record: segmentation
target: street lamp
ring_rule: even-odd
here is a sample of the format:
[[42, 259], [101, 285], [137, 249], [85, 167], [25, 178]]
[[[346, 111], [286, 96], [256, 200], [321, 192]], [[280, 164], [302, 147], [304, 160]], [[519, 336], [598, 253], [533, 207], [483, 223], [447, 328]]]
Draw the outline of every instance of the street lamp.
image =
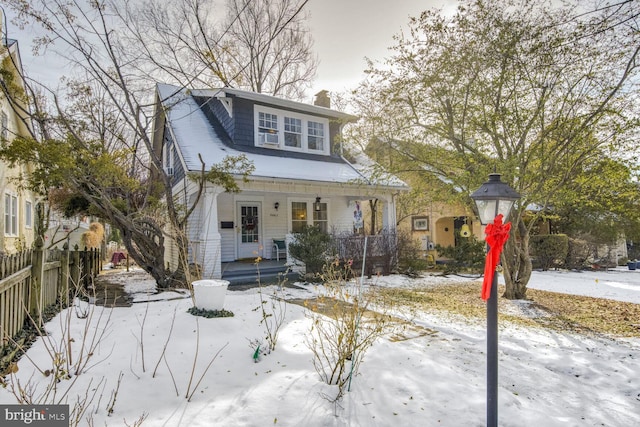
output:
[[[487, 304], [487, 427], [497, 427], [498, 414], [498, 316], [497, 275], [493, 274], [492, 284]], [[491, 224], [500, 213], [506, 220], [515, 202], [521, 197], [516, 191], [500, 179], [501, 175], [493, 172], [484, 184], [470, 196], [476, 204], [481, 224], [486, 225]]]

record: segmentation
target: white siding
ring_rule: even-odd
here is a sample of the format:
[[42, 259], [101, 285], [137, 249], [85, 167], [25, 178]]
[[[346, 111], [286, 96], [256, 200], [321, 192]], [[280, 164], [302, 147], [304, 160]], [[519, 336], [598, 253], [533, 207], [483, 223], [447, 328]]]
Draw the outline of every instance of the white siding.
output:
[[222, 262], [228, 262], [236, 260], [235, 242], [236, 234], [237, 219], [235, 217], [235, 206], [234, 195], [227, 193], [218, 195], [218, 216], [219, 222], [218, 227], [223, 221], [227, 222], [230, 221], [234, 223], [234, 229], [219, 229], [221, 237], [221, 257]]

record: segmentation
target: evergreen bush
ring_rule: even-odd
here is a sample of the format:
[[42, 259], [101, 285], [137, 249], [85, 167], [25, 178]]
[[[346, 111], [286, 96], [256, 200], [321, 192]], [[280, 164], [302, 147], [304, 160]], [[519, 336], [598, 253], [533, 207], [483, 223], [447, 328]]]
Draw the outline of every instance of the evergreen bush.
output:
[[331, 239], [330, 235], [324, 232], [318, 226], [306, 226], [302, 232], [294, 234], [294, 240], [288, 245], [289, 254], [295, 259], [304, 263], [306, 270], [306, 276], [316, 275], [322, 272], [322, 268], [325, 264], [327, 259], [328, 251], [330, 247]]
[[535, 235], [530, 237], [529, 246], [530, 253], [533, 258], [533, 264], [535, 268], [539, 268], [545, 271], [563, 264], [567, 258], [569, 251], [569, 239], [567, 235], [561, 234], [548, 234], [544, 235]]
[[486, 253], [485, 243], [476, 239], [475, 236], [467, 238], [460, 238], [460, 241], [454, 246], [446, 246], [436, 245], [436, 250], [441, 257], [448, 258], [450, 261], [445, 263], [445, 267], [444, 274], [451, 274], [465, 271], [475, 273], [479, 273], [483, 271]]

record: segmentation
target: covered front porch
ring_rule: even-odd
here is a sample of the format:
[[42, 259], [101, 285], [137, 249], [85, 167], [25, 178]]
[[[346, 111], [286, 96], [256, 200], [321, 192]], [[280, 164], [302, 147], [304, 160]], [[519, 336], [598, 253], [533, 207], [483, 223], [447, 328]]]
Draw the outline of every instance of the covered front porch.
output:
[[317, 183], [281, 182], [246, 182], [241, 193], [219, 193], [215, 191], [206, 191], [199, 209], [194, 214], [194, 220], [190, 225], [190, 259], [203, 267], [204, 277], [246, 282], [256, 280], [254, 260], [260, 258], [262, 262], [259, 267], [265, 274], [274, 276], [287, 269], [282, 266], [295, 264], [285, 248], [277, 249], [275, 242], [291, 242], [294, 235], [310, 225], [316, 226], [328, 233], [340, 233], [363, 232], [363, 214], [361, 207], [372, 198], [380, 200], [381, 226], [386, 230], [395, 228], [395, 207], [393, 194], [379, 189], [371, 194], [366, 191], [372, 189], [355, 185], [321, 185]]
[[[369, 235], [349, 234], [333, 235], [332, 245], [327, 254], [327, 262], [333, 261], [333, 257], [338, 257], [341, 261], [349, 262], [354, 275], [364, 274], [368, 277], [377, 274], [389, 275], [397, 260], [396, 246], [397, 236], [395, 232], [384, 232], [376, 235]], [[259, 257], [225, 262], [221, 262], [221, 279], [229, 281], [231, 285], [246, 285], [269, 284], [281, 282], [286, 278], [288, 283], [292, 283], [298, 280], [300, 272], [304, 272], [304, 268], [288, 255], [279, 259], [267, 259]]]

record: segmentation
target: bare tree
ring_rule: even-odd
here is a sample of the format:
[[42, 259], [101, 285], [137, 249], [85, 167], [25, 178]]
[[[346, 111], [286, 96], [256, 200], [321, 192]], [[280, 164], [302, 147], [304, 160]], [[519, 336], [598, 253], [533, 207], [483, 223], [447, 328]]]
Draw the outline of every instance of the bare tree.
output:
[[138, 50], [138, 55], [144, 56], [147, 64], [153, 64], [154, 68], [147, 68], [145, 72], [160, 73], [180, 84], [217, 86], [221, 85], [287, 97], [291, 99], [301, 99], [316, 70], [317, 62], [312, 52], [312, 39], [305, 24], [307, 16], [304, 8], [310, 0], [227, 0], [227, 9], [225, 18], [216, 15], [213, 0], [180, 0], [175, 2], [152, 2], [141, 4], [130, 3], [118, 9], [133, 38], [130, 46]]
[[[16, 13], [18, 22], [34, 22], [43, 28], [45, 35], [37, 40], [37, 46], [50, 54], [56, 52], [68, 61], [72, 77], [65, 78], [67, 99], [49, 90], [53, 109], [48, 112], [38, 101], [42, 98], [32, 97], [28, 101], [35, 103], [34, 114], [29, 115], [43, 132], [30, 138], [17, 138], [1, 147], [0, 156], [11, 162], [28, 162], [35, 166], [29, 178], [30, 185], [44, 194], [49, 187], [68, 187], [81, 202], [76, 209], [89, 211], [103, 218], [119, 229], [131, 257], [154, 277], [160, 287], [166, 287], [175, 279], [174, 272], [165, 271], [164, 262], [165, 227], [171, 230], [182, 230], [200, 195], [200, 190], [192, 206], [183, 206], [173, 193], [172, 183], [163, 170], [161, 154], [153, 150], [151, 127], [157, 113], [153, 108], [154, 95], [140, 71], [144, 64], [130, 55], [129, 40], [122, 31], [126, 30], [115, 11], [116, 3], [108, 1], [10, 0], [8, 4]], [[202, 190], [207, 180], [230, 191], [237, 191], [237, 184], [229, 176], [246, 177], [252, 170], [244, 158], [228, 158], [215, 168], [216, 173], [202, 169], [200, 175], [192, 177]], [[188, 244], [185, 233], [178, 233], [173, 238], [179, 248], [186, 248]], [[7, 97], [14, 98], [24, 95], [10, 88], [4, 90]], [[183, 258], [180, 264], [183, 270], [187, 270], [187, 260]]]

